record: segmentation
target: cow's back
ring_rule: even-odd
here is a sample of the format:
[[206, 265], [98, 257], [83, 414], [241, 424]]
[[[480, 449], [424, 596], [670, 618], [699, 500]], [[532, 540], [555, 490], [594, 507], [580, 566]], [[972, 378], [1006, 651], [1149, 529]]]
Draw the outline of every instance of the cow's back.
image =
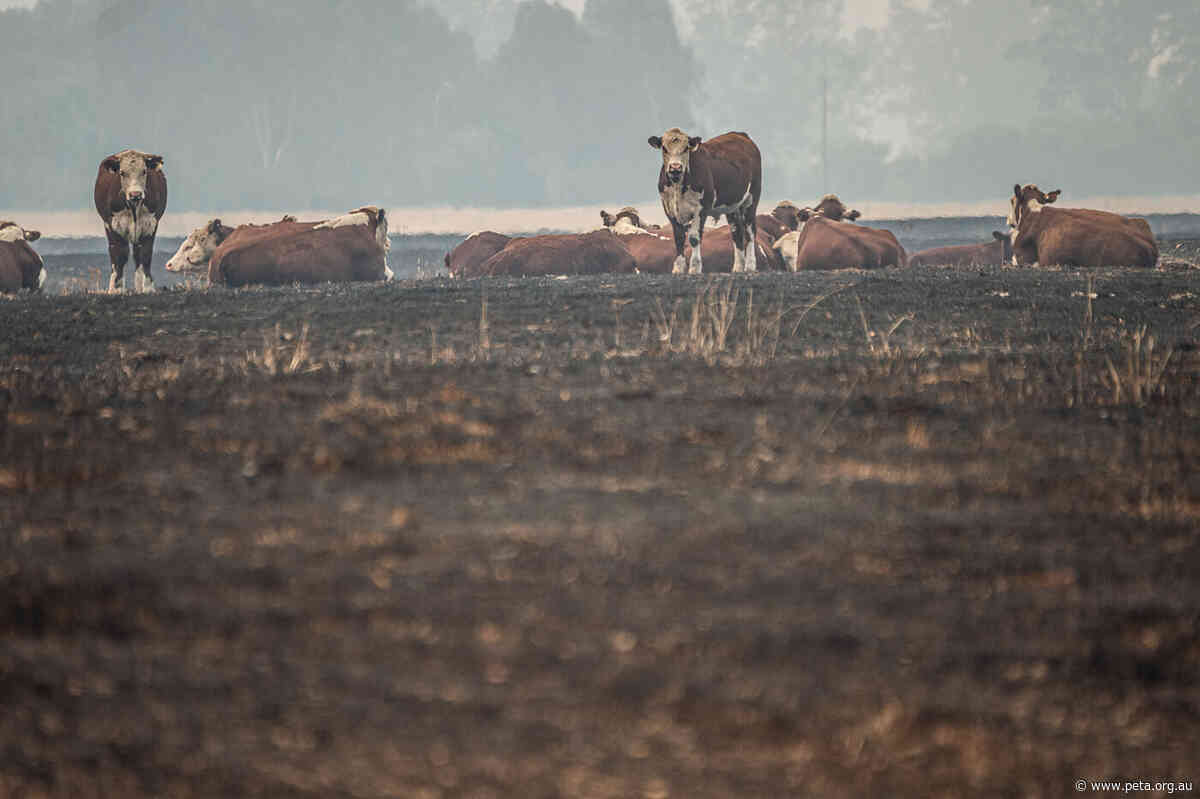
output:
[[474, 277], [483, 274], [481, 267], [490, 257], [500, 251], [512, 241], [512, 237], [492, 231], [484, 231], [469, 236], [445, 255], [444, 262], [451, 275], [462, 277]]
[[588, 233], [539, 236], [515, 240], [487, 260], [479, 270], [486, 275], [575, 275], [609, 273], [632, 273], [638, 268], [634, 258], [616, 235], [606, 230]]
[[761, 154], [758, 147], [746, 133], [730, 132], [704, 142], [693, 156], [699, 155], [702, 169], [707, 169], [712, 177], [715, 196], [713, 205], [726, 206], [739, 204], [748, 193], [753, 199], [752, 207], [756, 209], [762, 186], [761, 163]]
[[911, 266], [973, 266], [998, 265], [1002, 263], [1002, 245], [997, 242], [969, 245], [958, 245], [926, 249], [910, 255], [907, 262]]
[[209, 284], [235, 287], [256, 284], [266, 285], [309, 284], [328, 282], [375, 281], [385, 279], [386, 256], [369, 227], [360, 225], [322, 228], [322, 223], [288, 221], [268, 225], [239, 228], [217, 248], [210, 261]]
[[844, 222], [835, 222], [819, 217], [815, 217], [806, 222], [800, 233], [797, 246], [796, 270], [827, 270], [847, 268], [874, 269], [889, 266], [903, 266], [906, 262], [905, 253], [894, 236], [888, 231], [872, 229]]
[[1043, 208], [1032, 221], [1032, 232], [1018, 236], [1027, 242], [1031, 237], [1036, 245], [1037, 262], [1043, 265], [1068, 265], [1084, 267], [1118, 266], [1155, 267], [1158, 257], [1158, 246], [1147, 223], [1142, 219], [1132, 219], [1108, 212], [1086, 209]]
[[623, 244], [634, 260], [638, 273], [667, 274], [671, 272], [676, 254], [673, 237], [647, 231], [642, 233], [624, 234], [616, 234], [619, 241]]

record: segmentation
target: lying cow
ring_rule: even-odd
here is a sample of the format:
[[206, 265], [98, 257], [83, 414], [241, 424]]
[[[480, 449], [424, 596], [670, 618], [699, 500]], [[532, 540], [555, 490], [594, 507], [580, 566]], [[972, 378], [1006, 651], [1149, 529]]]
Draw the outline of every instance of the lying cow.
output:
[[162, 167], [163, 157], [128, 149], [104, 159], [100, 165], [94, 188], [95, 207], [104, 224], [111, 264], [109, 291], [117, 291], [123, 288], [124, 269], [132, 249], [135, 267], [135, 291], [153, 291], [153, 282], [150, 271], [157, 225], [165, 210], [167, 201], [167, 181]]
[[835, 194], [826, 194], [811, 211], [814, 214], [818, 214], [834, 221], [846, 221], [853, 222], [862, 216], [858, 210], [849, 210]]
[[1010, 236], [999, 231], [993, 231], [993, 241], [976, 244], [960, 245], [932, 248], [920, 251], [909, 256], [908, 261], [909, 266], [927, 266], [932, 265], [965, 267], [974, 266], [986, 266], [1008, 264], [1012, 257], [1012, 244]]
[[757, 216], [756, 221], [758, 231], [766, 233], [770, 238], [772, 243], [789, 232], [799, 230], [800, 226], [808, 216], [804, 211], [788, 201], [783, 201], [778, 204], [769, 215], [761, 214]]
[[[284, 230], [275, 226], [281, 223], [255, 224], [242, 225], [236, 228], [224, 225], [219, 217], [192, 231], [165, 265], [166, 270], [171, 273], [201, 275], [207, 277], [211, 258], [221, 244], [236, 232], [247, 237], [255, 231]], [[298, 220], [292, 215], [284, 215], [279, 222], [286, 223], [294, 223]], [[315, 226], [318, 222], [305, 223], [308, 227]]]
[[40, 232], [33, 230], [26, 230], [15, 223], [8, 221], [0, 221], [0, 293], [14, 293], [22, 289], [39, 290], [45, 282], [46, 273], [41, 256], [28, 244], [40, 238]]
[[481, 265], [480, 273], [484, 275], [572, 275], [610, 273], [632, 273], [638, 268], [635, 260], [619, 237], [606, 229], [580, 234], [547, 235], [513, 240]]
[[845, 269], [874, 269], [891, 266], [902, 267], [908, 262], [905, 251], [891, 232], [828, 219], [818, 213], [810, 217], [800, 231], [787, 234], [779, 239], [774, 245], [790, 271]]
[[481, 267], [487, 260], [508, 245], [513, 240], [509, 236], [491, 231], [485, 231], [472, 234], [445, 255], [444, 262], [451, 277], [476, 277], [482, 275]]
[[1150, 227], [1144, 219], [1130, 218], [1107, 212], [1088, 209], [1067, 209], [1050, 207], [1057, 199], [1062, 190], [1045, 194], [1034, 185], [1016, 184], [1010, 203], [1010, 224], [1013, 228], [1012, 240], [1013, 260], [1014, 265], [1070, 265], [1083, 267], [1120, 266], [1155, 267], [1158, 259], [1158, 247]]
[[254, 284], [273, 285], [389, 280], [393, 275], [387, 264], [388, 241], [386, 212], [369, 205], [323, 222], [282, 221], [266, 225], [248, 225], [230, 228], [215, 220], [193, 232], [172, 260], [176, 270], [188, 265], [195, 269], [204, 262], [204, 253], [208, 252], [207, 271], [210, 285], [241, 286]]
[[618, 235], [636, 233], [643, 231], [658, 233], [662, 230], [661, 226], [647, 224], [642, 220], [636, 207], [628, 206], [623, 208], [614, 215], [604, 210], [600, 212], [603, 225]]
[[[676, 250], [673, 272], [698, 274], [703, 272], [701, 241], [706, 220], [724, 214], [731, 227], [735, 248], [733, 272], [756, 271], [756, 217], [762, 182], [761, 155], [758, 148], [746, 133], [730, 132], [704, 142], [698, 137], [690, 137], [678, 128], [672, 128], [662, 136], [649, 136], [650, 147], [661, 150], [663, 161], [658, 181], [658, 188], [663, 208], [671, 224]], [[685, 244], [691, 247], [690, 263], [685, 264], [684, 253]]]

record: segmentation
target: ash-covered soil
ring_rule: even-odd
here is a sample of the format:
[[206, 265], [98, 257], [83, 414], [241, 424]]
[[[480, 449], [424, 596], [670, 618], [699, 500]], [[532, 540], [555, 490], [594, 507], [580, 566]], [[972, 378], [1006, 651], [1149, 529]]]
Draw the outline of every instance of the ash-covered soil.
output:
[[2, 797], [491, 797], [1070, 796], [1078, 779], [1200, 779], [1200, 353], [1200, 271], [1181, 261], [1164, 270], [943, 269], [711, 278], [619, 277], [413, 281], [351, 287], [22, 297], [0, 300], [0, 792]]

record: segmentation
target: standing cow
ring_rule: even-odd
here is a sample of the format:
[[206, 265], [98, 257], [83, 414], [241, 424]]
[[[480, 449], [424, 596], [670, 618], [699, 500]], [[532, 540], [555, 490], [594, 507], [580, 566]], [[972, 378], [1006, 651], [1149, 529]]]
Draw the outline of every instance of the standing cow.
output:
[[110, 291], [117, 291], [123, 288], [124, 269], [132, 247], [135, 266], [135, 289], [140, 292], [154, 290], [150, 269], [157, 226], [164, 212], [167, 202], [167, 182], [162, 167], [164, 157], [128, 149], [104, 159], [100, 165], [94, 188], [95, 206], [105, 226], [111, 265]]
[[[673, 229], [676, 251], [673, 273], [703, 273], [701, 245], [706, 219], [725, 215], [731, 227], [735, 246], [733, 272], [756, 271], [756, 217], [761, 188], [761, 156], [758, 148], [746, 133], [730, 132], [704, 142], [698, 137], [690, 137], [678, 128], [673, 128], [661, 136], [652, 136], [647, 140], [652, 148], [661, 150], [663, 162], [657, 183], [663, 207]], [[685, 270], [685, 235], [687, 244], [691, 246], [691, 259]]]

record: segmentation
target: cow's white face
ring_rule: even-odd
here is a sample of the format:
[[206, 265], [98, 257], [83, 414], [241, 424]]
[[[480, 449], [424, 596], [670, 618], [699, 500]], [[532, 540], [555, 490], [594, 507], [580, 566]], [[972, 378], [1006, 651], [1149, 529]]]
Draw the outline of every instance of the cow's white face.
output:
[[165, 266], [167, 271], [180, 273], [191, 272], [207, 272], [210, 259], [220, 244], [224, 241], [228, 234], [219, 219], [214, 219], [204, 226], [197, 228], [191, 232]]
[[673, 183], [679, 183], [687, 172], [690, 164], [690, 155], [698, 148], [701, 143], [700, 137], [690, 137], [678, 128], [672, 128], [661, 137], [653, 136], [648, 139], [649, 146], [662, 151], [663, 165], [668, 179]]
[[151, 170], [160, 169], [163, 162], [162, 156], [148, 154], [133, 150], [126, 150], [105, 160], [104, 166], [117, 174], [120, 178], [122, 195], [129, 207], [137, 208], [145, 199], [147, 176]]
[[39, 231], [31, 230], [26, 230], [15, 223], [9, 222], [0, 222], [0, 242], [6, 242], [11, 243], [19, 241], [25, 241], [32, 242], [38, 240], [41, 235]]
[[390, 241], [388, 237], [388, 222], [385, 210], [374, 206], [366, 206], [320, 223], [315, 229], [332, 229], [341, 227], [361, 225], [369, 229], [373, 228], [374, 235], [380, 247], [387, 253], [390, 249]]

